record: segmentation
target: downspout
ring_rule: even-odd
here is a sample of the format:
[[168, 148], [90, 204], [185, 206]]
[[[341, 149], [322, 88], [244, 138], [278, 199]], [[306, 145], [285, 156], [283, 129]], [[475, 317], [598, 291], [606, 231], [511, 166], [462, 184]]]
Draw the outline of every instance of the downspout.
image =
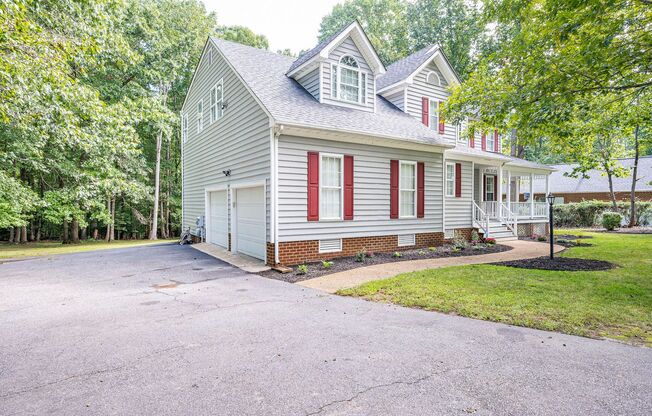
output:
[[272, 151], [272, 193], [273, 197], [272, 208], [272, 218], [274, 250], [274, 265], [279, 264], [279, 252], [278, 229], [278, 138], [283, 130], [283, 125], [278, 125], [273, 128]]

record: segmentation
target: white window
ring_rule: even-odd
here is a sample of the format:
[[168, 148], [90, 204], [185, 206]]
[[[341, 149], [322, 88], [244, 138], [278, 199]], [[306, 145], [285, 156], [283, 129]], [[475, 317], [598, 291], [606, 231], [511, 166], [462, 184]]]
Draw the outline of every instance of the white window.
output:
[[490, 132], [486, 137], [486, 150], [493, 151], [494, 151], [495, 147], [495, 137], [493, 132]]
[[461, 123], [458, 123], [456, 126], [456, 137], [459, 142], [467, 142], [468, 138], [464, 136], [463, 135], [463, 128]]
[[345, 101], [364, 104], [366, 101], [367, 75], [361, 71], [358, 63], [354, 58], [349, 55], [344, 55], [340, 60], [338, 65], [332, 65], [332, 82], [331, 93], [333, 98], [338, 98]]
[[441, 86], [441, 82], [439, 76], [436, 72], [431, 71], [427, 74], [426, 79], [426, 83], [437, 86]]
[[202, 132], [203, 128], [203, 100], [200, 100], [197, 104], [197, 131], [198, 133]]
[[438, 101], [430, 99], [429, 102], [429, 125], [430, 129], [438, 131], [439, 125], [439, 113], [442, 103]]
[[343, 193], [343, 155], [321, 154], [320, 159], [320, 219], [330, 220], [334, 220], [342, 219], [343, 203], [342, 205]]
[[182, 142], [185, 143], [186, 143], [188, 135], [188, 118], [187, 114], [183, 114], [182, 117]]
[[400, 161], [399, 178], [399, 217], [406, 218], [416, 217], [416, 162], [406, 161]]
[[446, 163], [445, 189], [447, 197], [455, 197], [455, 184], [456, 180], [455, 163]]
[[210, 122], [211, 124], [221, 118], [223, 114], [223, 82], [221, 78], [216, 85], [210, 90], [210, 105], [209, 109], [210, 115]]

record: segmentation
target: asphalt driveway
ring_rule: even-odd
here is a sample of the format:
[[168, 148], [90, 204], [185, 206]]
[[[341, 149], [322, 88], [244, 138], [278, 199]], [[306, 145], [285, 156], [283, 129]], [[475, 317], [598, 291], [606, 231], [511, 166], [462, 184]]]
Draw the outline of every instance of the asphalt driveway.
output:
[[69, 415], [119, 414], [140, 415], [306, 415], [511, 414], [516, 415], [649, 414], [652, 407], [652, 349], [538, 331], [333, 296], [302, 287], [247, 274], [187, 247], [164, 245], [84, 253], [0, 264], [0, 415], [46, 414]]

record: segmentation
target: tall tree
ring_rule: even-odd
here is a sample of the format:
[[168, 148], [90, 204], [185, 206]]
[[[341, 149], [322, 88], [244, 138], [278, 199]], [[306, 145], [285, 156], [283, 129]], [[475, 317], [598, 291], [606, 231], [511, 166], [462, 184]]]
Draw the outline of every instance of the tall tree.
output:
[[254, 33], [252, 30], [246, 27], [236, 25], [234, 26], [218, 26], [215, 30], [215, 35], [219, 38], [251, 46], [256, 48], [268, 50], [269, 48], [269, 43], [267, 38], [263, 35]]

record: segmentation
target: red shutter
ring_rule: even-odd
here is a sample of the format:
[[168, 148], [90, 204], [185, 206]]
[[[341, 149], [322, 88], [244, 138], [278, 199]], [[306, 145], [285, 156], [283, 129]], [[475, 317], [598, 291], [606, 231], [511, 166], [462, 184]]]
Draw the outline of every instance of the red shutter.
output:
[[469, 141], [470, 147], [474, 148], [475, 146], [475, 138], [474, 131], [472, 130], [470, 130]]
[[[498, 196], [499, 194], [498, 185], [498, 177], [496, 176], [494, 176], [494, 201], [499, 201], [502, 199], [502, 195], [500, 195], [500, 199]], [[500, 194], [502, 193], [501, 191]]]
[[438, 132], [441, 134], [445, 133], [445, 120], [443, 114], [444, 103], [443, 102], [439, 102], [439, 114], [438, 112], [439, 119]]
[[462, 174], [461, 163], [455, 163], [455, 197], [461, 197], [462, 189]]
[[417, 218], [424, 218], [425, 210], [425, 166], [423, 162], [417, 162]]
[[486, 194], [487, 196], [486, 187], [486, 180], [487, 176], [485, 175], [482, 176], [483, 184], [483, 194], [482, 199], [486, 201]]
[[486, 133], [482, 133], [481, 138], [481, 144], [482, 150], [486, 150]]
[[398, 217], [399, 193], [399, 164], [398, 160], [391, 160], [390, 163], [390, 218], [394, 219]]
[[426, 97], [422, 97], [422, 122], [425, 126], [429, 126], [429, 99]]
[[319, 221], [319, 152], [308, 152], [308, 170], [307, 174], [308, 178], [307, 209], [307, 221]]
[[499, 152], [499, 134], [497, 128], [494, 132], [494, 152]]
[[354, 161], [353, 156], [349, 155], [345, 155], [344, 158], [344, 220], [353, 220], [354, 214]]

